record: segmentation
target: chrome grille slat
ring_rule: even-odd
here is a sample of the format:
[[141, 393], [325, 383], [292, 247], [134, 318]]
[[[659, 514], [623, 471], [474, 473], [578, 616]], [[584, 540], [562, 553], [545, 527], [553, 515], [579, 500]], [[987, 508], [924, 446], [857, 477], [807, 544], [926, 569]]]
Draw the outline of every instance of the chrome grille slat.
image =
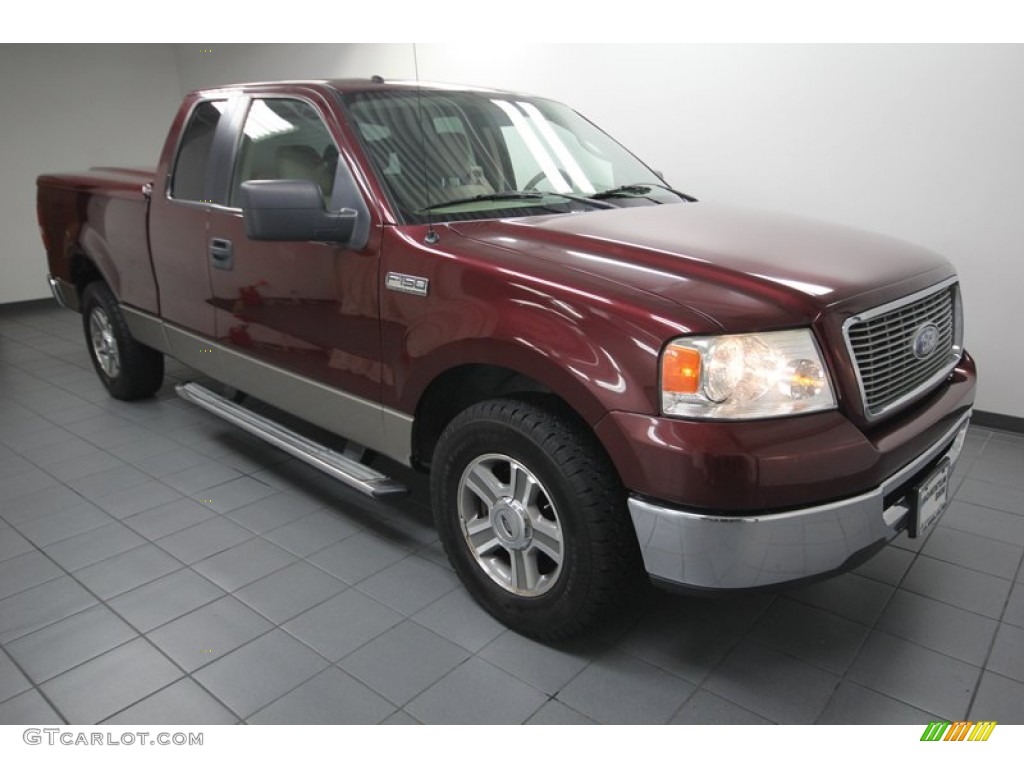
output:
[[[956, 328], [959, 296], [956, 280], [950, 280], [930, 291], [910, 297], [903, 302], [878, 308], [851, 319], [844, 327], [847, 345], [856, 367], [865, 413], [869, 419], [873, 419], [911, 399], [948, 373], [959, 358], [962, 329]], [[937, 349], [925, 359], [917, 359], [912, 346], [918, 332], [925, 324], [933, 324], [939, 331]]]

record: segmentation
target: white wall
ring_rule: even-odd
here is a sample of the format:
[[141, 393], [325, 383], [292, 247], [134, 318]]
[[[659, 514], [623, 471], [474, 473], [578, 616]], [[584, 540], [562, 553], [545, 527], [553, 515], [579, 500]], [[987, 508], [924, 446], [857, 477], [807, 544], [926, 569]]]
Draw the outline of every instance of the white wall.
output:
[[172, 46], [88, 45], [0, 45], [0, 230], [4, 247], [0, 251], [0, 304], [50, 296], [45, 279], [47, 268], [35, 211], [35, 179], [40, 173], [79, 170], [98, 165], [155, 166], [171, 118], [180, 102], [180, 86]]
[[[699, 197], [802, 214], [863, 227], [920, 243], [947, 255], [960, 270], [966, 302], [969, 346], [979, 361], [982, 376], [978, 408], [1024, 418], [1016, 383], [1024, 378], [1024, 368], [1013, 341], [1017, 304], [1024, 304], [1024, 104], [1024, 46], [615, 45], [531, 45], [491, 42], [486, 45], [442, 44], [266, 45], [173, 46], [180, 90], [257, 79], [359, 76], [414, 77], [416, 60], [421, 79], [471, 83], [521, 90], [560, 99], [579, 109], [665, 174], [671, 183]], [[153, 146], [158, 147], [166, 127], [166, 115], [149, 114]], [[165, 83], [175, 77], [149, 66], [138, 73]], [[0, 280], [0, 301], [32, 297], [6, 288]], [[111, 146], [109, 161], [122, 162], [131, 147]], [[80, 113], [61, 106], [56, 113], [94, 115], [93, 105], [79, 104]], [[19, 247], [40, 252], [34, 231]], [[43, 66], [44, 73], [59, 75], [61, 67]], [[0, 136], [7, 164], [7, 129]], [[10, 219], [10, 205], [0, 207], [0, 216]], [[144, 58], [166, 62], [164, 54]], [[8, 82], [4, 64], [0, 84]]]

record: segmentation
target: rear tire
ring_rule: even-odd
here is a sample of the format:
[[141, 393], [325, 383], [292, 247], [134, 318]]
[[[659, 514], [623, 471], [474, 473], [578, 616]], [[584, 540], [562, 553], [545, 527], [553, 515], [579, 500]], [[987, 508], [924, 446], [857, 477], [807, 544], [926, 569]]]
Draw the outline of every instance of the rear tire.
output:
[[562, 639], [591, 627], [631, 595], [646, 588], [638, 545], [625, 506], [625, 492], [611, 463], [591, 433], [573, 415], [551, 404], [502, 399], [475, 404], [453, 419], [440, 437], [432, 465], [432, 500], [437, 530], [451, 563], [474, 599], [495, 617], [518, 632], [544, 640]]
[[115, 296], [105, 283], [97, 281], [89, 284], [82, 293], [82, 316], [87, 345], [96, 373], [112, 397], [122, 400], [135, 400], [150, 396], [160, 388], [164, 374], [164, 361], [162, 353], [133, 340]]

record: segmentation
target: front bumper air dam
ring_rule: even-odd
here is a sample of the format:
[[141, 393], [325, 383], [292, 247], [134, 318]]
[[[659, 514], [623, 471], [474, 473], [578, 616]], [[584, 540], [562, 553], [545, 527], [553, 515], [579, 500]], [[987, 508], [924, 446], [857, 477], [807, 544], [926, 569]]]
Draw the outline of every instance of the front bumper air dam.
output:
[[827, 504], [763, 516], [735, 517], [715, 516], [659, 505], [633, 496], [628, 503], [646, 568], [653, 580], [693, 590], [751, 589], [807, 579], [843, 570], [859, 562], [858, 556], [875, 551], [905, 528], [911, 510], [908, 502], [901, 497], [885, 508], [884, 499], [936, 463], [946, 458], [954, 465], [960, 454], [971, 414], [967, 413], [925, 452], [870, 492]]

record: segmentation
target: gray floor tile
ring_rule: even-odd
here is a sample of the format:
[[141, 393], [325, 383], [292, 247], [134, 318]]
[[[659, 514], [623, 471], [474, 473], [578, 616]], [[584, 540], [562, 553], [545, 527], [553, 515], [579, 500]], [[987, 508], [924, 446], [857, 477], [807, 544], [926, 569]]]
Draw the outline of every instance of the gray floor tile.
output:
[[257, 724], [371, 724], [380, 723], [396, 711], [395, 706], [349, 675], [331, 666], [249, 718], [247, 722]]
[[306, 557], [339, 541], [358, 532], [361, 527], [339, 514], [328, 510], [317, 510], [297, 520], [264, 533], [264, 537], [301, 557]]
[[983, 675], [968, 717], [973, 720], [994, 720], [1001, 724], [1024, 725], [1024, 684], [1001, 676], [987, 670]]
[[983, 537], [949, 528], [939, 527], [935, 531], [922, 551], [924, 555], [1005, 579], [1013, 579], [1024, 555], [1024, 547]]
[[109, 605], [140, 631], [145, 633], [208, 603], [225, 596], [225, 592], [187, 567], [177, 571], [122, 594], [110, 601]]
[[237, 590], [235, 596], [276, 624], [280, 624], [347, 589], [346, 585], [323, 571], [301, 560]]
[[97, 473], [119, 468], [125, 466], [124, 462], [105, 452], [97, 449], [90, 453], [55, 463], [47, 466], [46, 471], [51, 475], [62, 482], [67, 483], [84, 478]]
[[54, 439], [38, 447], [28, 448], [20, 447], [20, 454], [33, 463], [43, 468], [55, 463], [91, 453], [97, 450], [95, 446], [60, 429], [55, 429], [45, 434], [52, 434]]
[[[451, 672], [407, 705], [405, 709], [420, 722], [431, 724], [522, 724], [548, 700], [544, 694], [480, 659], [471, 658]], [[493, 691], [502, 691], [500, 696], [493, 695]]]
[[356, 590], [349, 589], [303, 613], [283, 625], [287, 631], [331, 661], [335, 662], [400, 622], [403, 618], [400, 614]]
[[113, 522], [112, 518], [100, 509], [83, 500], [82, 504], [57, 512], [39, 517], [14, 525], [20, 533], [38, 547], [44, 547]]
[[63, 572], [53, 561], [44, 554], [36, 549], [23, 554], [0, 562], [0, 600], [61, 576]]
[[216, 514], [202, 505], [188, 498], [181, 497], [172, 501], [125, 518], [123, 522], [141, 535], [152, 541], [162, 538], [215, 518]]
[[961, 719], [966, 715], [969, 703], [980, 673], [979, 668], [882, 632], [872, 632], [847, 676], [852, 681], [928, 712], [935, 713], [948, 719]]
[[433, 564], [414, 554], [359, 582], [358, 589], [394, 609], [408, 616], [413, 614], [429, 605], [458, 586], [460, 581], [452, 573]]
[[[479, 656], [550, 696], [557, 693], [588, 665], [597, 647], [592, 643], [588, 646], [582, 641], [562, 643], [555, 647], [540, 643], [508, 630], [479, 652]], [[579, 650], [573, 652], [573, 646], [579, 646]]]
[[914, 558], [914, 552], [891, 545], [884, 548], [867, 562], [855, 569], [854, 573], [894, 586], [898, 585], [909, 568]]
[[969, 473], [971, 477], [986, 482], [1001, 485], [1015, 489], [1019, 491], [1024, 490], [1024, 473], [1021, 473], [1019, 463], [989, 460], [984, 453], [972, 465]]
[[256, 479], [249, 477], [240, 477], [198, 493], [197, 497], [201, 496], [204, 504], [218, 513], [224, 514], [276, 493], [276, 489]]
[[959, 501], [953, 501], [940, 521], [939, 526], [947, 527], [1024, 547], [1024, 515], [975, 505]]
[[236, 478], [240, 477], [240, 473], [226, 465], [213, 460], [206, 459], [203, 463], [168, 475], [161, 476], [162, 482], [184, 494], [191, 495], [220, 485]]
[[877, 625], [879, 629], [931, 649], [978, 666], [983, 664], [991, 646], [998, 622], [968, 611], [903, 590], [898, 590]]
[[181, 498], [181, 494], [156, 480], [150, 480], [143, 484], [130, 488], [114, 492], [96, 499], [94, 503], [114, 517], [121, 520]]
[[341, 667], [398, 705], [402, 706], [471, 656], [466, 650], [413, 622], [404, 621], [375, 638], [341, 660]]
[[956, 495], [957, 499], [971, 504], [1019, 514], [1024, 512], [1024, 500], [1019, 490], [986, 482], [972, 478], [967, 478], [961, 485]]
[[31, 688], [32, 684], [5, 653], [0, 650], [0, 701], [5, 701]]
[[153, 545], [148, 544], [114, 556], [75, 572], [73, 576], [102, 599], [106, 600], [135, 588], [181, 568], [182, 564]]
[[273, 625], [233, 597], [227, 596], [197, 609], [150, 632], [148, 636], [151, 641], [185, 670], [191, 672], [224, 656], [271, 629]]
[[558, 693], [557, 699], [599, 723], [610, 724], [647, 724], [666, 723], [695, 690], [693, 685], [660, 669], [614, 649], [599, 656]]
[[410, 550], [369, 532], [364, 531], [348, 537], [325, 549], [321, 550], [308, 558], [313, 563], [349, 584], [355, 584], [408, 556]]
[[195, 451], [179, 446], [175, 443], [171, 443], [174, 447], [166, 451], [145, 456], [140, 456], [136, 459], [128, 458], [133, 465], [154, 477], [161, 478], [178, 473], [192, 467], [199, 466], [209, 462], [209, 458]]
[[43, 692], [72, 724], [90, 724], [97, 723], [179, 678], [182, 673], [146, 641], [140, 638], [106, 653], [51, 680], [41, 686]]
[[179, 725], [202, 724], [233, 724], [238, 722], [239, 718], [191, 679], [186, 678], [180, 680], [121, 711], [102, 722], [113, 725]]
[[34, 550], [34, 546], [26, 539], [14, 530], [4, 524], [2, 534], [0, 534], [0, 562], [10, 559]]
[[137, 633], [105, 606], [97, 605], [22, 637], [6, 645], [6, 649], [36, 684], [49, 679], [137, 637]]
[[818, 724], [849, 725], [926, 725], [930, 720], [943, 717], [934, 713], [930, 713], [906, 703], [848, 681], [843, 681], [839, 686], [818, 720]]
[[792, 590], [787, 593], [797, 600], [823, 609], [869, 627], [873, 625], [893, 593], [893, 587], [852, 573], [846, 573], [829, 579]]
[[235, 712], [246, 718], [295, 688], [328, 666], [328, 662], [281, 630], [274, 630], [198, 671], [194, 676], [197, 681]]
[[151, 478], [146, 474], [128, 464], [122, 464], [114, 468], [92, 474], [67, 483], [73, 490], [92, 500], [118, 492], [131, 489], [150, 482]]
[[159, 546], [184, 563], [191, 564], [222, 551], [226, 550], [253, 537], [253, 533], [222, 517], [217, 517], [157, 540]]
[[1018, 627], [1024, 627], [1024, 583], [1018, 582], [1014, 584], [1002, 618], [1002, 621]]
[[5, 503], [13, 501], [19, 498], [57, 485], [57, 480], [49, 474], [39, 469], [34, 469], [0, 478], [0, 497]]
[[64, 721], [36, 690], [32, 689], [16, 696], [0, 704], [0, 725], [63, 725]]
[[988, 670], [1024, 683], [1024, 629], [1004, 624], [999, 628], [987, 666]]
[[703, 687], [776, 723], [813, 723], [823, 710], [840, 678], [795, 658], [761, 646], [748, 640], [743, 640], [710, 675]]
[[671, 724], [697, 725], [751, 725], [772, 724], [770, 721], [709, 691], [700, 689], [693, 694], [670, 721]]
[[254, 538], [196, 563], [192, 567], [198, 572], [227, 591], [231, 592], [295, 562], [295, 556], [279, 547], [260, 538]]
[[8, 523], [15, 526], [34, 519], [79, 506], [85, 502], [84, 498], [65, 486], [61, 485], [54, 485], [31, 493], [20, 498], [14, 503], [4, 503], [0, 508], [0, 513]]
[[121, 523], [113, 522], [46, 547], [45, 551], [47, 555], [67, 571], [74, 571], [142, 545], [146, 541]]
[[97, 600], [71, 577], [61, 577], [12, 596], [0, 601], [0, 643], [7, 643], [15, 639], [80, 611], [97, 603]]
[[1012, 582], [922, 555], [915, 561], [903, 583], [904, 589], [992, 618], [998, 619], [1001, 614]]
[[867, 636], [868, 628], [837, 615], [787, 598], [780, 598], [765, 612], [748, 636], [764, 645], [794, 656], [836, 674], [843, 674], [852, 662]]
[[505, 627], [489, 615], [480, 607], [460, 588], [449, 593], [413, 616], [413, 620], [474, 653], [478, 651], [505, 631]]
[[417, 720], [403, 710], [399, 710], [380, 723], [383, 725], [422, 725]]
[[[134, 441], [109, 448], [108, 452], [138, 467], [140, 462], [155, 456], [173, 451], [182, 450], [181, 445], [163, 436], [150, 432], [146, 436]], [[161, 465], [157, 461], [157, 468]]]
[[[239, 507], [228, 513], [228, 517], [239, 524], [257, 533], [264, 533], [301, 518], [316, 509], [316, 504], [304, 498], [272, 488], [273, 494]], [[210, 494], [211, 501], [216, 501], [214, 495]]]
[[526, 721], [526, 725], [596, 725], [594, 721], [555, 699], [550, 699]]

